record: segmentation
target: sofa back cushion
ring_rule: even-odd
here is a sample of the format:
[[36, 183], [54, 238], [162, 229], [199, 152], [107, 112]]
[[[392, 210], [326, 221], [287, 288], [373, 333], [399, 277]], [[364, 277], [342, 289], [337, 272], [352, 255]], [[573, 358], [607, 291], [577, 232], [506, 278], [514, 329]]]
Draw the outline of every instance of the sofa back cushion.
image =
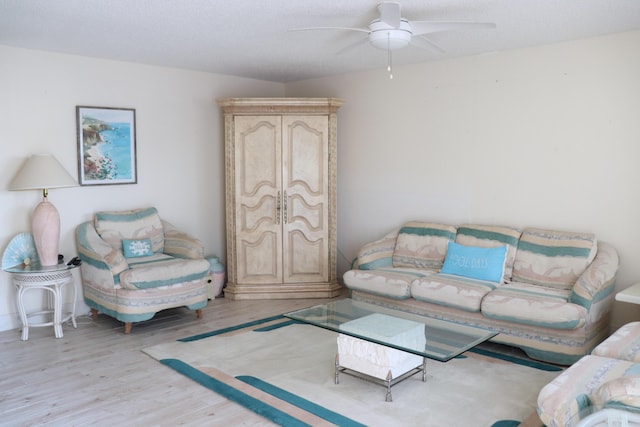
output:
[[530, 228], [524, 230], [518, 244], [512, 277], [513, 281], [540, 285], [564, 289], [571, 289], [577, 280], [594, 258], [597, 251], [597, 242], [594, 234], [588, 233], [567, 232]]
[[162, 223], [156, 208], [149, 208], [124, 211], [106, 211], [96, 213], [94, 219], [94, 225], [99, 236], [115, 249], [122, 250], [123, 240], [132, 239], [138, 240], [151, 239], [151, 245], [153, 253], [162, 253], [164, 249], [164, 231]]
[[516, 228], [501, 226], [470, 224], [465, 224], [458, 227], [455, 243], [467, 246], [492, 247], [507, 245], [507, 252], [503, 280], [508, 281], [511, 279], [513, 267], [517, 250], [518, 242], [522, 231]]
[[442, 266], [447, 250], [448, 242], [455, 239], [456, 231], [456, 227], [449, 225], [426, 222], [412, 221], [403, 225], [398, 234], [393, 255], [393, 267], [408, 267], [425, 268], [439, 270]]

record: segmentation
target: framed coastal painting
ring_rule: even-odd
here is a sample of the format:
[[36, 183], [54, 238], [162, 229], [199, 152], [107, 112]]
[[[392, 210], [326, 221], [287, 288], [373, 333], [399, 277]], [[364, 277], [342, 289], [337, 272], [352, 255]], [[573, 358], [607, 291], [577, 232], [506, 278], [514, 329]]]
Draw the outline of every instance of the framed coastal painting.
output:
[[137, 183], [135, 109], [103, 107], [76, 106], [77, 124], [79, 184], [85, 186], [94, 185], [133, 184]]

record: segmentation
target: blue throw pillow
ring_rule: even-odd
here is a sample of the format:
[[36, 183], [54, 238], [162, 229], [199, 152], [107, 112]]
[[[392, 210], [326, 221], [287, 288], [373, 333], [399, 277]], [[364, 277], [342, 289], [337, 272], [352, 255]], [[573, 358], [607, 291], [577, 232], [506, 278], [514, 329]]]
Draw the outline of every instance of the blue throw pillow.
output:
[[446, 256], [440, 273], [462, 276], [475, 279], [501, 283], [504, 273], [507, 250], [507, 245], [488, 248], [484, 247], [466, 246], [458, 244], [454, 242], [449, 242]]
[[123, 239], [122, 242], [123, 246], [123, 250], [125, 258], [130, 258], [150, 256], [153, 255], [151, 239]]

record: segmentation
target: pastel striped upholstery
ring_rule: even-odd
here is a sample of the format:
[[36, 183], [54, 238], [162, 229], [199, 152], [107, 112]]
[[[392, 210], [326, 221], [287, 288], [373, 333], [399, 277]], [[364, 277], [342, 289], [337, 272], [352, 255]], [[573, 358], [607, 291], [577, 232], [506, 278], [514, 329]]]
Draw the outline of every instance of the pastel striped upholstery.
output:
[[582, 306], [568, 302], [571, 291], [523, 283], [510, 283], [503, 286], [486, 296], [482, 302], [482, 312], [485, 317], [530, 325], [556, 329], [573, 329], [581, 327], [585, 324], [587, 317], [587, 310]]
[[94, 225], [96, 230], [102, 239], [116, 249], [121, 249], [123, 239], [151, 239], [153, 252], [158, 253], [162, 253], [164, 249], [164, 231], [162, 222], [156, 208], [151, 208], [123, 211], [111, 211], [99, 212], [94, 215]]
[[638, 410], [640, 406], [640, 395], [637, 387], [640, 373], [640, 364], [622, 360], [592, 355], [586, 355], [563, 372], [551, 382], [543, 387], [538, 396], [538, 413], [542, 422], [548, 427], [572, 427], [577, 425], [581, 419], [595, 409], [600, 409], [608, 406], [619, 407], [627, 405]]
[[[76, 244], [79, 256], [83, 262], [80, 266], [85, 303], [96, 312], [101, 312], [126, 323], [125, 332], [129, 332], [131, 323], [150, 319], [159, 311], [170, 308], [185, 306], [193, 310], [199, 310], [205, 307], [208, 301], [206, 277], [211, 266], [204, 256], [204, 247], [200, 241], [176, 229], [172, 225], [161, 220], [155, 207], [119, 212], [101, 212], [96, 214], [94, 220], [80, 224], [76, 230]], [[138, 239], [151, 238], [155, 255], [143, 257], [124, 258], [121, 239]]]
[[351, 289], [362, 290], [371, 293], [395, 299], [406, 299], [411, 297], [411, 283], [417, 278], [433, 274], [436, 272], [428, 270], [411, 268], [385, 268], [373, 271], [369, 270], [360, 270], [356, 269], [346, 272], [343, 277], [345, 284]]
[[417, 300], [440, 304], [441, 306], [453, 307], [467, 311], [480, 311], [481, 302], [488, 293], [496, 288], [497, 284], [492, 282], [457, 276], [442, 274], [437, 274], [414, 280], [411, 285], [411, 296]]
[[435, 223], [413, 221], [405, 224], [399, 231], [393, 256], [393, 267], [409, 267], [435, 269], [441, 269], [446, 254], [448, 242], [455, 239], [456, 231], [456, 227], [448, 225]]
[[617, 331], [600, 344], [593, 350], [592, 354], [597, 356], [608, 357], [640, 363], [640, 321], [628, 323], [619, 328]]
[[511, 278], [519, 239], [521, 235], [521, 231], [516, 228], [500, 226], [469, 224], [458, 226], [455, 242], [467, 246], [492, 247], [507, 245], [507, 252], [505, 264], [504, 281], [509, 281]]
[[397, 229], [386, 235], [382, 238], [364, 245], [360, 249], [355, 263], [353, 267], [362, 270], [366, 270], [390, 267], [393, 267], [393, 255], [396, 245], [396, 241], [399, 230]]
[[595, 235], [590, 233], [576, 233], [530, 228], [524, 230], [519, 242], [513, 269], [512, 280], [516, 282], [523, 282], [564, 289], [572, 289], [577, 280], [591, 262], [597, 251], [597, 245]]

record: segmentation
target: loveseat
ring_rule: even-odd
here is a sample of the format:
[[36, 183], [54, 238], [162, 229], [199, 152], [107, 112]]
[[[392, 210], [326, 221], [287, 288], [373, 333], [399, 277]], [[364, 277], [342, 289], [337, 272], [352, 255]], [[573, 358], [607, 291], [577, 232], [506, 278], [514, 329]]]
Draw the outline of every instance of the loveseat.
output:
[[125, 323], [125, 333], [131, 333], [132, 323], [150, 319], [158, 312], [165, 309], [185, 306], [195, 311], [199, 319], [203, 309], [208, 302], [206, 277], [210, 269], [210, 264], [204, 257], [204, 246], [199, 240], [179, 230], [160, 217], [155, 207], [123, 211], [97, 212], [92, 221], [81, 223], [76, 230], [76, 244], [81, 262], [81, 271], [84, 300], [91, 309], [94, 319], [100, 311]]
[[617, 251], [609, 244], [597, 240], [594, 234], [587, 233], [488, 225], [468, 224], [457, 226], [432, 222], [412, 221], [361, 248], [349, 271], [342, 277], [353, 299], [422, 315], [485, 328], [499, 332], [491, 341], [520, 347], [532, 358], [564, 365], [571, 364], [589, 352], [608, 335], [615, 280], [619, 263]]

